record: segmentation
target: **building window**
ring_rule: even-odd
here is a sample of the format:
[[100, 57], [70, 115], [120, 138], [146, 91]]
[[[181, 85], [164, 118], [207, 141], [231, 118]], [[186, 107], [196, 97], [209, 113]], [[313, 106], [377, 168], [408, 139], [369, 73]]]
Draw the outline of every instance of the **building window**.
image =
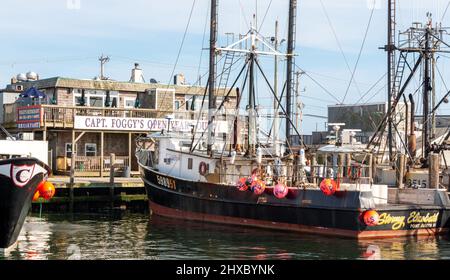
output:
[[148, 105], [148, 109], [157, 109], [157, 94], [156, 90], [152, 90], [148, 92], [149, 100], [148, 98], [149, 102]]
[[134, 108], [136, 100], [135, 98], [129, 97], [125, 97], [124, 100], [124, 108], [126, 108], [130, 109]]
[[90, 96], [89, 99], [89, 106], [92, 107], [103, 107], [104, 103], [104, 100], [102, 96]]
[[193, 166], [193, 159], [192, 158], [188, 158], [188, 169], [191, 170], [192, 170]]
[[67, 158], [71, 158], [72, 156], [72, 143], [66, 143], [65, 146], [65, 155]]
[[180, 101], [175, 101], [175, 110], [179, 110], [180, 108]]
[[96, 156], [97, 146], [95, 143], [86, 143], [85, 146], [85, 156]]
[[[107, 94], [107, 92], [102, 90], [85, 90], [84, 99], [84, 104], [82, 98], [82, 89], [72, 89], [73, 98], [73, 104], [76, 106], [80, 106], [101, 107], [105, 107], [105, 103]], [[110, 98], [109, 107], [117, 107], [119, 103], [119, 91], [109, 91]]]
[[84, 97], [84, 103], [82, 98], [81, 95], [80, 96], [75, 96], [75, 106], [83, 106], [87, 104], [87, 99], [88, 98]]

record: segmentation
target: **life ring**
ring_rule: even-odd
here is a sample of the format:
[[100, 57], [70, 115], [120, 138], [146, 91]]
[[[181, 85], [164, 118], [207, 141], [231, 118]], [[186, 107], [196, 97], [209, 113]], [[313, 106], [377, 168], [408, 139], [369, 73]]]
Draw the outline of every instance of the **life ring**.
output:
[[203, 176], [206, 175], [207, 171], [207, 164], [205, 162], [201, 162], [199, 165], [199, 174]]

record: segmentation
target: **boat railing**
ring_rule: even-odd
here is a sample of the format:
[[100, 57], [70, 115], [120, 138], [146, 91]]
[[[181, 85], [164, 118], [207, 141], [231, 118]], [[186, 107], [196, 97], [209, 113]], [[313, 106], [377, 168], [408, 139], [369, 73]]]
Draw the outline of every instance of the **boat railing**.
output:
[[234, 183], [244, 177], [250, 177], [255, 174], [260, 179], [273, 184], [279, 181], [291, 186], [318, 186], [323, 179], [330, 178], [340, 183], [361, 184], [370, 184], [373, 180], [371, 165], [356, 164], [348, 165], [303, 165], [295, 165], [283, 163], [275, 166], [274, 164], [260, 165], [243, 172], [236, 172], [236, 168], [227, 167], [223, 174], [225, 176], [227, 183]]

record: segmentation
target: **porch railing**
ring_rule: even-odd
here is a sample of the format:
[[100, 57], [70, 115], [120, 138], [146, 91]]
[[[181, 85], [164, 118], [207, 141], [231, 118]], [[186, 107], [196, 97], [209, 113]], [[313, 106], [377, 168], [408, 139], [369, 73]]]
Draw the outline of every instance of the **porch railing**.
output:
[[[102, 170], [102, 167], [105, 174], [109, 172], [111, 167], [110, 158], [107, 156], [104, 157], [102, 163], [101, 156], [75, 156], [75, 161], [74, 172], [85, 172], [87, 173], [92, 172], [96, 172], [100, 173]], [[127, 156], [116, 156], [115, 166], [115, 170], [119, 172], [124, 171], [127, 167], [131, 167], [130, 162], [130, 158]], [[59, 157], [58, 162], [57, 170], [60, 172], [65, 172], [70, 171], [71, 165], [71, 157]]]

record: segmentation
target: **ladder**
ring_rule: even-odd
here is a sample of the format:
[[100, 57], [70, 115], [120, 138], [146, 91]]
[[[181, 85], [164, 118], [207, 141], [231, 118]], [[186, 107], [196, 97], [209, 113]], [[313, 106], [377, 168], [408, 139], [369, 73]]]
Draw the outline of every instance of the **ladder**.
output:
[[219, 90], [220, 89], [224, 89], [227, 87], [231, 69], [233, 65], [235, 54], [235, 52], [226, 52], [224, 60], [222, 72], [220, 75], [219, 83], [217, 85]]
[[395, 77], [393, 81], [392, 90], [392, 95], [394, 99], [399, 93], [404, 72], [406, 64], [407, 64], [407, 54], [401, 53], [399, 57], [399, 58], [396, 71], [395, 73]]

